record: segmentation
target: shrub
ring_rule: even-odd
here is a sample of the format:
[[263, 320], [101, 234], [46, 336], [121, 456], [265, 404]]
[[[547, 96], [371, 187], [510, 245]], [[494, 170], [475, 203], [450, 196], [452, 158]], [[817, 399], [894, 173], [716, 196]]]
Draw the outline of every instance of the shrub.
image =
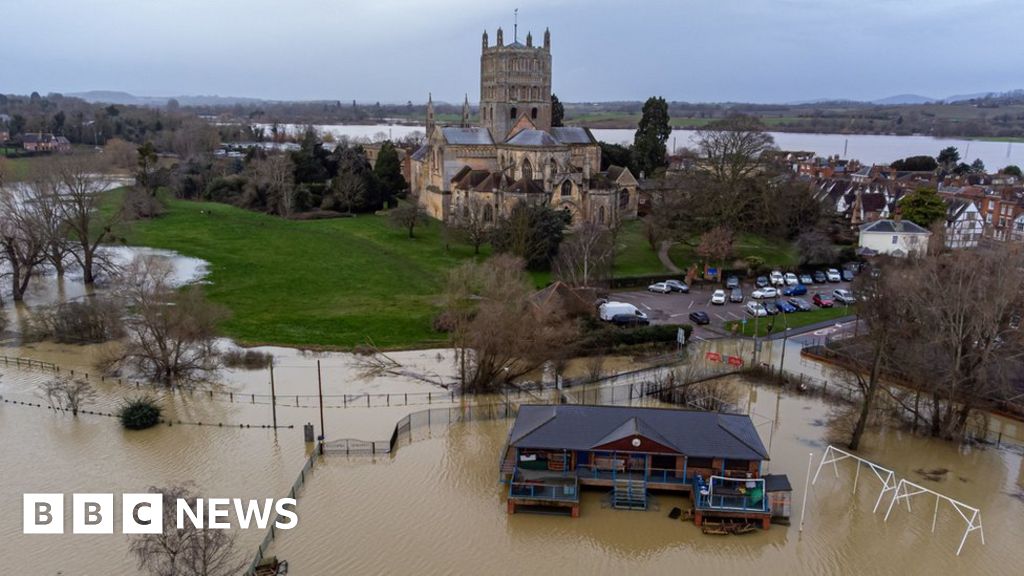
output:
[[135, 430], [147, 429], [156, 425], [160, 422], [160, 418], [162, 411], [161, 407], [157, 404], [156, 400], [150, 397], [140, 397], [132, 399], [126, 399], [124, 405], [119, 409], [118, 416], [122, 424], [126, 429]]
[[120, 338], [124, 333], [121, 317], [122, 311], [116, 303], [109, 299], [95, 297], [63, 303], [43, 315], [35, 328], [40, 331], [41, 338], [50, 338], [59, 343], [74, 343], [79, 344], [104, 342]]
[[222, 354], [222, 359], [225, 366], [229, 368], [241, 368], [249, 370], [255, 370], [269, 367], [273, 360], [273, 355], [269, 353], [252, 350], [233, 349]]

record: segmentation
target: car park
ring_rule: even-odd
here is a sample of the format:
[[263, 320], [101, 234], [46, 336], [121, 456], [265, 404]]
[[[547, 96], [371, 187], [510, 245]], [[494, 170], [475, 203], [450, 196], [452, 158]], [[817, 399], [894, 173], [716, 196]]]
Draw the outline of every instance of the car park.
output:
[[735, 303], [742, 303], [744, 300], [744, 296], [742, 290], [738, 287], [734, 287], [730, 292], [729, 297], [729, 301]]
[[726, 279], [725, 288], [730, 289], [738, 288], [740, 284], [739, 278], [733, 275], [734, 276], [730, 276]]
[[824, 272], [819, 270], [813, 273], [813, 279], [815, 283], [826, 283], [828, 280], [827, 276]]
[[758, 276], [755, 281], [755, 285], [757, 288], [761, 288], [765, 287], [769, 285], [769, 281], [767, 277], [763, 276]]
[[765, 306], [758, 302], [754, 301], [749, 301], [745, 308], [747, 313], [751, 315], [756, 317], [760, 317], [767, 316], [768, 312], [766, 311]]
[[726, 294], [724, 290], [719, 289], [714, 291], [711, 298], [711, 304], [716, 305], [724, 305], [727, 299]]
[[771, 272], [769, 277], [771, 285], [776, 286], [781, 286], [785, 284], [784, 276], [783, 276], [782, 272], [776, 270]]
[[693, 322], [698, 325], [706, 325], [710, 324], [710, 317], [706, 312], [702, 311], [694, 311], [689, 314], [689, 319]]
[[646, 319], [648, 318], [646, 314], [638, 309], [635, 305], [624, 302], [608, 301], [603, 303], [599, 307], [599, 316], [601, 320], [608, 321], [612, 321], [615, 316], [624, 315], [631, 315]]
[[670, 279], [663, 282], [667, 285], [675, 292], [685, 293], [689, 293], [690, 289], [688, 285], [684, 282], [679, 280]]
[[781, 313], [789, 314], [797, 312], [797, 308], [785, 300], [779, 300], [773, 303], [777, 310]]
[[762, 302], [767, 315], [772, 316], [779, 314], [778, 308], [774, 304], [774, 302]]
[[805, 295], [807, 292], [807, 288], [802, 284], [798, 284], [793, 286], [789, 286], [782, 290], [782, 295], [787, 296], [796, 296]]
[[671, 287], [665, 282], [657, 282], [647, 287], [647, 290], [651, 292], [666, 294], [673, 291]]
[[778, 296], [778, 289], [769, 286], [755, 290], [750, 296], [755, 299], [759, 299], [774, 298]]
[[834, 268], [831, 268], [826, 271], [827, 280], [830, 282], [838, 282], [842, 281], [842, 277], [838, 270]]
[[825, 293], [816, 293], [812, 299], [813, 304], [822, 308], [829, 308], [833, 307], [834, 303], [833, 299], [829, 295]]
[[649, 325], [649, 319], [645, 317], [642, 317], [630, 314], [620, 314], [612, 317], [611, 323], [620, 326], [644, 326]]
[[854, 271], [848, 269], [844, 269], [841, 273], [842, 280], [848, 282], [852, 282], [855, 276]]
[[799, 298], [791, 298], [786, 300], [799, 311], [810, 311], [812, 308], [810, 304], [806, 300]]
[[805, 285], [810, 285], [814, 283], [813, 278], [811, 274], [804, 273], [799, 275], [799, 283]]
[[784, 276], [784, 281], [785, 285], [789, 286], [793, 286], [799, 284], [799, 280], [796, 274], [792, 273], [786, 273]]
[[833, 300], [840, 303], [847, 305], [855, 304], [855, 298], [853, 294], [848, 290], [844, 289], [835, 289], [832, 294]]

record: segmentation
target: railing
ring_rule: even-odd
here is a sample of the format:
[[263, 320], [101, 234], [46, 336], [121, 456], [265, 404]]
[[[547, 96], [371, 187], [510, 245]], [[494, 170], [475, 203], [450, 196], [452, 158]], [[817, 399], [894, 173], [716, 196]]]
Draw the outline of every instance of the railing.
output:
[[9, 357], [5, 355], [0, 357], [0, 361], [6, 366], [14, 365], [18, 368], [27, 369], [37, 369], [51, 371], [60, 371], [57, 365], [53, 363], [33, 359], [17, 357]]
[[700, 478], [695, 481], [695, 502], [698, 509], [715, 511], [764, 512], [769, 511], [767, 495], [764, 490], [764, 479], [747, 478], [740, 479], [712, 476], [709, 484], [704, 484]]
[[549, 482], [539, 481], [535, 482], [527, 481], [514, 481], [509, 484], [509, 499], [554, 501], [565, 502], [579, 502], [579, 484], [576, 476], [566, 477], [567, 482]]

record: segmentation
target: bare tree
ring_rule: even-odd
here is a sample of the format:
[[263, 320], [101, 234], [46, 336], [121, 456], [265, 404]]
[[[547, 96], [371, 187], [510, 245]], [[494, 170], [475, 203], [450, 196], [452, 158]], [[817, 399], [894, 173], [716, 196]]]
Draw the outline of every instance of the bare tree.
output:
[[74, 379], [69, 376], [59, 376], [40, 384], [41, 391], [51, 407], [56, 410], [70, 411], [76, 417], [81, 407], [95, 400], [96, 392], [88, 382], [82, 379]]
[[122, 287], [120, 295], [132, 313], [125, 321], [126, 339], [121, 354], [108, 362], [108, 368], [128, 367], [159, 383], [169, 386], [197, 381], [215, 371], [219, 366], [215, 348], [216, 326], [226, 315], [224, 309], [207, 301], [198, 285], [176, 290], [171, 281], [171, 265], [164, 260], [138, 257], [127, 267], [119, 283]]
[[51, 176], [54, 180], [54, 188], [60, 196], [59, 206], [67, 227], [68, 234], [72, 239], [76, 249], [71, 253], [82, 270], [84, 283], [90, 285], [95, 282], [98, 259], [97, 253], [101, 245], [115, 238], [113, 227], [120, 218], [120, 211], [105, 212], [101, 210], [106, 183], [100, 175], [96, 173], [97, 165], [93, 159], [81, 156], [70, 156], [55, 161]]
[[325, 205], [324, 208], [332, 209], [343, 206], [346, 212], [351, 214], [354, 207], [363, 201], [366, 194], [366, 188], [363, 179], [360, 175], [350, 172], [343, 172], [333, 179], [331, 188], [332, 192], [330, 196], [324, 199], [326, 205], [328, 202], [328, 198], [332, 198], [336, 206]]
[[295, 200], [296, 192], [294, 180], [294, 164], [287, 154], [270, 154], [266, 158], [253, 160], [250, 176], [253, 185], [262, 187], [267, 201], [267, 211], [289, 218], [296, 210]]
[[23, 300], [35, 268], [46, 261], [46, 250], [49, 242], [45, 229], [39, 224], [38, 207], [34, 201], [35, 194], [33, 186], [0, 188], [0, 253], [8, 265], [11, 284], [12, 298], [16, 301]]
[[[162, 489], [151, 487], [150, 492], [163, 494], [163, 532], [159, 534], [149, 534], [133, 536], [129, 547], [130, 553], [138, 563], [138, 568], [153, 576], [234, 576], [241, 573], [246, 565], [235, 547], [235, 535], [226, 530], [197, 528], [189, 520], [178, 528], [176, 514], [179, 499], [185, 500], [194, 510], [196, 506], [196, 497], [185, 487], [176, 486]], [[204, 508], [204, 526], [209, 520], [209, 508]]]
[[485, 219], [485, 203], [476, 197], [471, 197], [460, 207], [456, 207], [450, 221], [450, 227], [469, 244], [473, 246], [475, 255], [479, 254], [481, 246], [488, 241], [491, 228], [493, 224]]
[[406, 230], [408, 234], [409, 238], [414, 238], [414, 230], [416, 226], [426, 222], [426, 213], [415, 202], [401, 202], [398, 206], [388, 211], [389, 220], [392, 226]]
[[570, 236], [560, 244], [554, 267], [555, 276], [570, 286], [579, 287], [592, 287], [604, 282], [610, 277], [614, 251], [612, 236], [608, 229], [596, 222], [586, 220], [576, 228]]
[[762, 153], [774, 148], [774, 140], [757, 118], [741, 115], [734, 115], [710, 124], [706, 127], [697, 131], [697, 144], [704, 161], [703, 165], [715, 180], [731, 189], [738, 187], [742, 181], [757, 173], [762, 167]]
[[530, 301], [532, 291], [522, 260], [508, 255], [499, 255], [484, 263], [468, 262], [451, 272], [445, 294], [445, 311], [453, 325], [451, 336], [461, 381], [465, 390], [473, 392], [488, 392], [499, 388], [551, 360], [556, 360], [575, 339], [575, 326], [561, 310], [542, 308]]
[[734, 235], [732, 231], [724, 226], [718, 226], [701, 235], [698, 247], [696, 251], [698, 255], [706, 260], [704, 261], [722, 264], [730, 257], [733, 251]]

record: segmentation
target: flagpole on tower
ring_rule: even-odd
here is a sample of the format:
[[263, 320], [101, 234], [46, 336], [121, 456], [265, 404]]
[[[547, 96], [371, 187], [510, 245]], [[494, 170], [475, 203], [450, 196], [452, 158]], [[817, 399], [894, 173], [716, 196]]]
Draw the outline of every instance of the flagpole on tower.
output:
[[514, 42], [517, 41], [518, 16], [518, 8], [514, 9]]

